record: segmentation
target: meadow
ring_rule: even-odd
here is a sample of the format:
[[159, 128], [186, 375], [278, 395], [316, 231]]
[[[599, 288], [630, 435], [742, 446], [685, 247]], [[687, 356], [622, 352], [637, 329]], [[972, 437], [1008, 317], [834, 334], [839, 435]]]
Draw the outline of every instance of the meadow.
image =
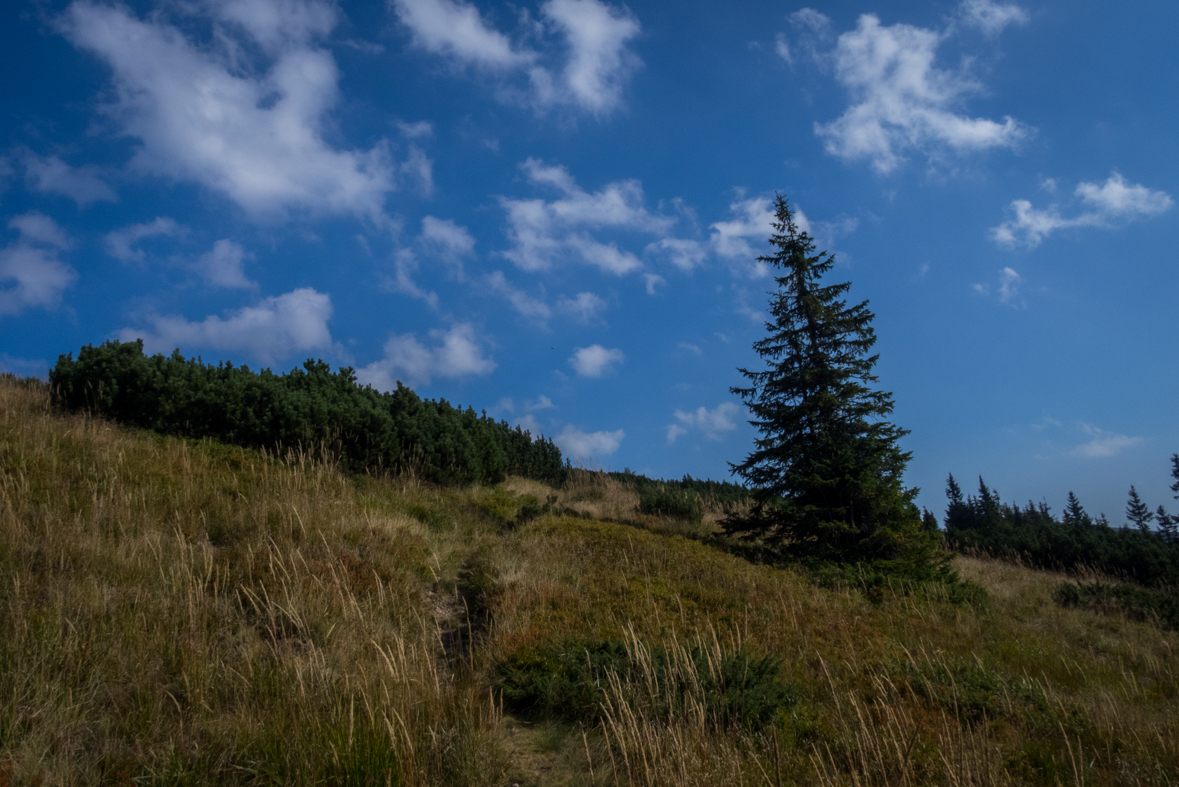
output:
[[1055, 592], [1073, 576], [980, 557], [958, 556], [954, 565], [971, 593], [940, 585], [822, 580], [795, 569], [759, 563], [715, 533], [721, 505], [704, 497], [700, 519], [645, 513], [639, 495], [608, 473], [577, 470], [559, 488], [514, 476], [495, 486], [441, 487], [414, 476], [346, 473], [325, 454], [255, 450], [125, 428], [89, 415], [56, 413], [41, 382], [0, 378], [0, 785], [187, 784], [521, 785], [1165, 785], [1179, 782], [1179, 635], [1153, 620], [1060, 605]]

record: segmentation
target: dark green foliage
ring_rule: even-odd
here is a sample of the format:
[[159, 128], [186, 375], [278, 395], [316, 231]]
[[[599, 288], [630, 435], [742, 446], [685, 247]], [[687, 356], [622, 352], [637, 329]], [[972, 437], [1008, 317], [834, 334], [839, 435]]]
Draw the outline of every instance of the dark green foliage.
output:
[[1056, 590], [1056, 600], [1064, 606], [1087, 608], [1099, 611], [1120, 613], [1135, 619], [1156, 619], [1163, 627], [1173, 630], [1179, 630], [1179, 591], [1175, 588], [1148, 588], [1132, 585], [1119, 585], [1096, 582], [1092, 583], [1065, 583]]
[[703, 505], [698, 495], [683, 491], [663, 488], [640, 492], [639, 512], [645, 514], [683, 520], [688, 522], [697, 523], [701, 522], [703, 518]]
[[923, 529], [929, 532], [936, 532], [940, 530], [936, 516], [933, 512], [924, 507], [922, 515], [922, 525]]
[[1149, 524], [1152, 520], [1154, 516], [1147, 506], [1140, 498], [1133, 484], [1130, 488], [1126, 510], [1127, 520], [1136, 526], [1138, 530], [1144, 533], [1148, 533], [1150, 529]]
[[961, 548], [978, 550], [999, 558], [1014, 556], [1036, 567], [1067, 571], [1091, 569], [1148, 586], [1179, 586], [1179, 544], [1167, 542], [1163, 533], [1126, 528], [1110, 528], [1103, 515], [1095, 522], [1084, 512], [1074, 494], [1069, 499], [1077, 504], [1071, 514], [1066, 508], [1066, 522], [1058, 521], [1045, 503], [1020, 505], [999, 503], [999, 496], [980, 481], [980, 496], [957, 500], [948, 492], [949, 503], [946, 516], [946, 535]]
[[711, 505], [726, 511], [739, 507], [750, 499], [750, 490], [741, 485], [730, 482], [696, 479], [686, 474], [680, 480], [668, 480], [652, 479], [627, 469], [620, 472], [607, 472], [607, 476], [620, 482], [637, 493], [641, 497], [666, 491], [682, 493], [697, 498], [704, 504]]
[[692, 670], [700, 677], [698, 686], [676, 683], [679, 672], [670, 668], [670, 653], [658, 645], [651, 649], [649, 666], [636, 663], [622, 642], [572, 642], [548, 645], [512, 655], [499, 665], [498, 671], [505, 704], [518, 712], [536, 716], [557, 717], [572, 721], [593, 721], [600, 715], [609, 673], [617, 675], [623, 685], [649, 687], [651, 679], [665, 690], [631, 699], [655, 705], [646, 709], [655, 717], [666, 716], [672, 709], [661, 704], [686, 692], [697, 691], [709, 719], [720, 727], [759, 730], [773, 722], [780, 712], [797, 704], [798, 694], [780, 680], [781, 660], [771, 656], [756, 658], [742, 652], [727, 656], [710, 665], [708, 653], [700, 649], [691, 649]]
[[70, 354], [61, 356], [49, 376], [55, 405], [70, 410], [87, 410], [125, 424], [183, 437], [210, 437], [229, 443], [253, 447], [296, 449], [326, 455], [351, 472], [412, 472], [429, 481], [446, 484], [499, 483], [507, 474], [520, 475], [555, 484], [563, 479], [565, 471], [559, 449], [550, 441], [468, 409], [455, 408], [444, 400], [424, 400], [399, 383], [397, 390], [387, 394], [357, 383], [352, 368], [342, 368], [334, 373], [324, 361], [307, 361], [303, 367], [282, 375], [225, 364], [214, 366], [180, 356], [144, 356], [141, 341], [82, 347], [75, 361]]
[[875, 604], [883, 602], [890, 594], [906, 596], [920, 596], [925, 595], [944, 600], [957, 606], [969, 605], [979, 609], [985, 608], [989, 602], [989, 596], [985, 588], [973, 582], [961, 580], [955, 572], [947, 571], [931, 579], [927, 577], [914, 577], [915, 572], [908, 574], [874, 562], [854, 564], [839, 562], [828, 562], [812, 565], [809, 572], [815, 583], [821, 587], [836, 588], [854, 588], [860, 591], [867, 600]]
[[906, 431], [885, 420], [894, 407], [891, 394], [869, 388], [878, 356], [869, 354], [876, 340], [867, 301], [849, 307], [844, 299], [851, 283], [821, 284], [835, 260], [824, 252], [816, 255], [814, 241], [797, 227], [786, 199], [778, 195], [771, 243], [776, 252], [758, 260], [779, 270], [776, 292], [771, 293], [769, 335], [752, 346], [765, 363], [764, 371], [741, 370], [750, 387], [730, 389], [744, 400], [753, 415], [752, 425], [760, 432], [752, 453], [732, 470], [750, 486], [755, 504], [752, 513], [729, 517], [724, 524], [730, 534], [758, 538], [780, 547], [785, 554], [804, 561], [880, 562], [895, 570], [931, 575], [943, 568], [937, 553], [938, 535], [922, 528], [921, 515], [912, 501], [917, 491], [903, 488], [902, 476], [910, 455], [897, 446]]

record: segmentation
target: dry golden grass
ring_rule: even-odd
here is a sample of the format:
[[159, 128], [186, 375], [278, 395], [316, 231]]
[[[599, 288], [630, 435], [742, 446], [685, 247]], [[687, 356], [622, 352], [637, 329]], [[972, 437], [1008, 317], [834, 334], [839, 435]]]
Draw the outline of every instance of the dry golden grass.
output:
[[[513, 478], [499, 490], [429, 488], [409, 480], [348, 477], [304, 455], [279, 456], [122, 430], [97, 419], [51, 414], [45, 388], [0, 378], [0, 784], [185, 784], [614, 785], [1138, 785], [1179, 783], [1179, 637], [1143, 623], [1058, 606], [1051, 594], [1064, 577], [995, 561], [959, 557], [957, 569], [991, 594], [987, 606], [954, 605], [937, 589], [894, 588], [872, 603], [856, 588], [822, 588], [793, 570], [753, 564], [701, 542], [699, 529], [635, 513], [635, 495], [602, 474], [578, 473], [560, 490]], [[514, 718], [504, 714], [497, 666], [524, 652], [601, 640], [624, 642], [634, 669], [604, 675], [598, 711], [580, 720]], [[765, 729], [722, 725], [699, 690], [712, 666], [737, 654], [775, 656], [798, 699]], [[571, 514], [515, 523], [513, 496], [531, 495]], [[655, 668], [657, 648], [668, 667]]]

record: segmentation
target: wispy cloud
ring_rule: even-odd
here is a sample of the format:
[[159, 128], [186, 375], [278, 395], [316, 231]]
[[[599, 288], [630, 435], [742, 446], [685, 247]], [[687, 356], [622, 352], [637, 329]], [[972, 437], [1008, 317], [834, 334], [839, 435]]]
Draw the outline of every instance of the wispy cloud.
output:
[[106, 180], [108, 173], [102, 168], [92, 165], [72, 166], [55, 156], [39, 156], [26, 149], [23, 153], [23, 161], [26, 171], [26, 179], [30, 188], [36, 191], [61, 195], [73, 199], [80, 208], [95, 202], [117, 202], [118, 196]]
[[1037, 209], [1027, 200], [1014, 200], [1009, 208], [1016, 216], [991, 229], [991, 236], [994, 241], [1007, 247], [1022, 246], [1034, 248], [1050, 235], [1063, 229], [1082, 227], [1114, 228], [1130, 222], [1160, 215], [1173, 207], [1174, 201], [1167, 193], [1138, 184], [1129, 184], [1122, 175], [1115, 171], [1104, 183], [1081, 182], [1073, 193], [1084, 208], [1070, 216], [1064, 215], [1056, 204], [1044, 209]]
[[1087, 435], [1091, 436], [1090, 440], [1077, 446], [1073, 449], [1072, 454], [1081, 458], [1094, 459], [1109, 458], [1119, 455], [1127, 449], [1142, 443], [1142, 437], [1129, 436], [1108, 432], [1089, 424], [1079, 424]]
[[104, 237], [104, 243], [108, 254], [117, 259], [126, 262], [143, 262], [147, 254], [137, 246], [141, 240], [156, 237], [175, 237], [184, 233], [188, 230], [170, 217], [158, 217], [150, 222], [133, 224], [111, 232]]
[[997, 3], [992, 0], [966, 0], [959, 6], [959, 16], [963, 23], [981, 29], [987, 36], [995, 36], [1011, 25], [1026, 25], [1030, 20], [1030, 16], [1026, 10], [1018, 5], [1006, 3]]
[[[998, 282], [994, 289], [1001, 303], [1015, 306], [1019, 304], [1018, 299], [1023, 282], [1021, 275], [1010, 267], [1005, 267], [999, 271]], [[992, 290], [991, 285], [982, 283], [976, 283], [971, 286], [978, 293], [985, 296], [990, 295]]]

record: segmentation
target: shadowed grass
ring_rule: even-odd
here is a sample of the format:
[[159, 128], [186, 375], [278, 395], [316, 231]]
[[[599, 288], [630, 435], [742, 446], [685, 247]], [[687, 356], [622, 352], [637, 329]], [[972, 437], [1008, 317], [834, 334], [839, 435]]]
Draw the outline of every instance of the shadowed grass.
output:
[[[988, 604], [964, 603], [945, 588], [835, 583], [825, 587], [795, 570], [751, 563], [712, 546], [707, 508], [702, 523], [640, 513], [638, 497], [602, 474], [578, 473], [560, 490], [515, 478], [496, 488], [438, 489], [403, 478], [348, 476], [306, 454], [279, 456], [119, 429], [97, 419], [51, 414], [44, 386], [0, 379], [0, 784], [146, 784], [645, 785], [1161, 785], [1179, 782], [1179, 635], [1117, 613], [1061, 606], [1054, 598], [1068, 577], [991, 560], [958, 557], [956, 570], [988, 591]], [[557, 697], [513, 719], [505, 676], [515, 665], [522, 697]]]

